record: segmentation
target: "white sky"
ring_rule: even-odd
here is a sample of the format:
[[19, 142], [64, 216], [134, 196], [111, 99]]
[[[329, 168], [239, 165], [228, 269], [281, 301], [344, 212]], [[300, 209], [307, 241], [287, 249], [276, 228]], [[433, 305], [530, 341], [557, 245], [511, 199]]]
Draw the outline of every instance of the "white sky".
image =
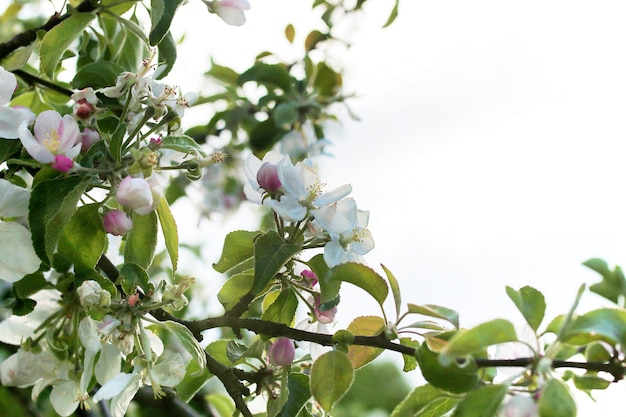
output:
[[[626, 27], [623, 23], [626, 4], [620, 1], [585, 2], [581, 1], [449, 1], [443, 2], [401, 1], [400, 15], [393, 27], [380, 31], [392, 2], [370, 0], [370, 14], [354, 29], [352, 50], [342, 56], [348, 68], [347, 89], [360, 95], [350, 103], [362, 122], [344, 121], [343, 127], [329, 134], [335, 158], [322, 162], [322, 177], [333, 185], [350, 182], [359, 207], [370, 210], [370, 228], [378, 245], [367, 258], [373, 268], [383, 262], [400, 280], [405, 302], [441, 304], [458, 310], [466, 327], [500, 316], [522, 323], [503, 287], [531, 285], [543, 292], [548, 302], [547, 320], [568, 310], [579, 285], [597, 281], [597, 277], [580, 264], [590, 257], [602, 257], [612, 264], [626, 264], [626, 200], [624, 189], [626, 86]], [[208, 35], [196, 47], [195, 63], [206, 69], [206, 59], [199, 51], [207, 48], [221, 63], [244, 69], [258, 50], [285, 48], [281, 32], [287, 22], [310, 22], [310, 11], [300, 3], [288, 0], [253, 1], [245, 27], [224, 29], [210, 16], [202, 30]], [[621, 395], [623, 383], [610, 389], [596, 405], [581, 397], [579, 416], [597, 413], [626, 416], [611, 399]], [[355, 315], [376, 313], [375, 307], [348, 301], [365, 295], [346, 284], [340, 314], [345, 326]], [[603, 305], [598, 296], [586, 295], [579, 311]], [[186, 70], [197, 70], [187, 63]]]

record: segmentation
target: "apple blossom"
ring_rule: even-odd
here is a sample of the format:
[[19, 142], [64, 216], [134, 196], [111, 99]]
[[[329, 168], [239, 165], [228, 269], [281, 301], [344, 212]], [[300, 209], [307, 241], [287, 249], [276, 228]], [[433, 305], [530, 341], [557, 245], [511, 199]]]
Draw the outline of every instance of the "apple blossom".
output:
[[86, 280], [78, 287], [77, 292], [81, 305], [86, 308], [93, 307], [105, 307], [111, 304], [111, 296], [109, 292], [103, 289], [97, 281], [91, 280]]
[[0, 138], [11, 139], [18, 139], [18, 129], [21, 124], [25, 122], [29, 126], [35, 119], [35, 114], [29, 109], [22, 107], [10, 107], [8, 105], [14, 92], [17, 87], [17, 80], [14, 74], [6, 70], [0, 65]]
[[93, 88], [89, 87], [78, 91], [71, 95], [71, 99], [75, 101], [75, 105], [73, 107], [73, 113], [77, 118], [84, 119], [88, 119], [95, 111], [95, 107], [98, 102], [98, 99]]
[[83, 154], [87, 152], [93, 145], [101, 139], [101, 138], [98, 132], [88, 128], [84, 128], [81, 134], [81, 153]]
[[[19, 222], [0, 222], [0, 279], [9, 282], [15, 282], [27, 275], [35, 272], [39, 269], [40, 261], [34, 250], [30, 231]], [[2, 179], [0, 183], [0, 218], [26, 217], [28, 213], [28, 206], [30, 195], [29, 190], [22, 188]]]
[[286, 366], [291, 365], [294, 359], [295, 355], [295, 348], [294, 344], [292, 340], [287, 338], [282, 337], [277, 339], [271, 345], [268, 351], [269, 361], [271, 365], [278, 366]]
[[[80, 131], [77, 122], [72, 116], [68, 115], [62, 116], [57, 112], [53, 110], [47, 110], [39, 114], [35, 122], [34, 129], [34, 135], [29, 131], [27, 122], [23, 122], [18, 129], [19, 138], [29, 154], [38, 161], [45, 164], [52, 163], [57, 163], [54, 156], [62, 155], [66, 158], [72, 160], [79, 154], [82, 144]], [[68, 162], [64, 161], [62, 166], [65, 167]]]
[[284, 219], [290, 221], [302, 221], [311, 213], [315, 218], [319, 208], [333, 203], [348, 195], [352, 190], [351, 186], [346, 184], [328, 192], [322, 191], [325, 184], [320, 181], [318, 173], [313, 169], [311, 160], [306, 160], [293, 165], [287, 156], [278, 162], [278, 177], [281, 183], [284, 194], [278, 199], [269, 200], [269, 206]]
[[[248, 180], [244, 185], [244, 194], [248, 200], [254, 203], [261, 204], [263, 201], [263, 196], [266, 190], [264, 187], [259, 184], [259, 172], [264, 164], [270, 164], [274, 166], [280, 161], [288, 156], [273, 151], [269, 151], [264, 155], [262, 160], [259, 160], [255, 155], [251, 154], [246, 160], [244, 166], [244, 172]], [[266, 181], [265, 174], [261, 174], [262, 181]], [[281, 181], [277, 177], [275, 181], [279, 182]]]
[[157, 181], [153, 179], [149, 181], [142, 178], [127, 176], [120, 182], [117, 192], [117, 198], [120, 204], [124, 206], [133, 209], [138, 215], [146, 215], [155, 210], [163, 196]]
[[363, 256], [374, 248], [374, 242], [370, 231], [366, 228], [369, 220], [369, 212], [357, 209], [356, 224], [341, 233], [330, 233], [331, 241], [326, 244], [324, 248], [324, 259], [329, 268], [342, 263], [349, 262], [365, 263]]
[[104, 214], [103, 219], [103, 223], [105, 231], [110, 234], [118, 236], [122, 236], [126, 234], [133, 226], [133, 222], [124, 211], [118, 210], [111, 210]]
[[233, 26], [242, 26], [246, 21], [244, 11], [251, 9], [248, 0], [218, 0], [211, 3], [206, 3], [209, 7], [210, 10], [214, 12], [226, 23]]

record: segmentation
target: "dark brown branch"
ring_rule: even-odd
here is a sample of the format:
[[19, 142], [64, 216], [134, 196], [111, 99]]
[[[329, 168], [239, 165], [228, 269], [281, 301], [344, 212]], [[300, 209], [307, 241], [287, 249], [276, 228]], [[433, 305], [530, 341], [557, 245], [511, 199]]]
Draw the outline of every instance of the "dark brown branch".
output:
[[[59, 16], [58, 12], [50, 18], [47, 22], [39, 27], [24, 31], [8, 41], [0, 44], [0, 60], [4, 59], [10, 54], [19, 48], [27, 46], [37, 39], [37, 32], [42, 31], [47, 32], [71, 16], [70, 12]], [[100, 0], [85, 0], [74, 9], [78, 12], [83, 13], [91, 12], [96, 10]]]
[[32, 85], [37, 84], [41, 85], [49, 89], [70, 97], [73, 93], [73, 91], [60, 86], [51, 82], [42, 79], [26, 72], [22, 70], [14, 70], [13, 73], [27, 82]]

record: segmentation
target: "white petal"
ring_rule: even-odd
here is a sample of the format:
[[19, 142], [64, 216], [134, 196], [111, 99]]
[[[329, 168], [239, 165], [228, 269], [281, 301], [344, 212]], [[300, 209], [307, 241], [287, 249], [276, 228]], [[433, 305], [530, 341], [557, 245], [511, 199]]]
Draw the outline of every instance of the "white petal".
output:
[[30, 195], [30, 191], [26, 189], [13, 184], [5, 180], [0, 180], [0, 217], [23, 217], [28, 215], [28, 207]]
[[34, 336], [36, 329], [52, 314], [60, 309], [58, 301], [60, 300], [60, 293], [55, 290], [43, 290], [31, 296], [37, 302], [34, 311], [24, 316], [17, 316], [13, 315], [6, 319], [0, 322], [0, 342], [14, 345], [18, 345], [28, 338]]
[[306, 215], [307, 210], [304, 206], [300, 205], [297, 199], [291, 198], [287, 196], [282, 196], [280, 201], [274, 200], [266, 200], [271, 208], [284, 219], [288, 221], [299, 221], [304, 219]]
[[341, 245], [338, 240], [333, 239], [325, 245], [324, 250], [323, 258], [327, 265], [331, 268], [335, 266], [348, 261], [348, 258], [345, 251]]
[[63, 417], [69, 416], [71, 414], [76, 410], [79, 404], [77, 400], [78, 388], [78, 382], [71, 380], [55, 386], [54, 386], [50, 394], [50, 402], [57, 413]]
[[325, 206], [313, 211], [315, 218], [323, 228], [330, 233], [340, 234], [353, 229], [357, 226], [357, 213], [356, 202], [351, 198], [346, 198], [335, 203]]
[[102, 400], [110, 399], [124, 391], [130, 384], [135, 374], [119, 373], [118, 375], [111, 379], [103, 385], [93, 397], [93, 402], [98, 402]]
[[121, 353], [117, 346], [110, 344], [105, 344], [102, 349], [97, 364], [96, 362], [95, 370], [96, 380], [102, 385], [103, 385], [120, 373], [121, 366]]
[[17, 82], [16, 78], [14, 74], [6, 70], [0, 66], [0, 105], [4, 105], [8, 104], [17, 86]]
[[100, 350], [102, 346], [98, 332], [96, 324], [93, 319], [88, 316], [80, 320], [78, 331], [79, 337], [82, 345], [86, 350], [95, 354]]
[[36, 272], [39, 269], [40, 261], [33, 249], [30, 231], [16, 222], [2, 222], [0, 225], [0, 279], [9, 282], [15, 282], [21, 279], [26, 275]]
[[242, 26], [246, 22], [246, 18], [244, 12], [238, 9], [227, 7], [218, 7], [217, 12], [218, 16], [226, 23], [233, 26]]
[[131, 401], [141, 386], [141, 374], [135, 374], [124, 391], [119, 394], [119, 395], [112, 399], [111, 404], [111, 412], [113, 417], [124, 417]]
[[351, 193], [352, 189], [351, 185], [347, 184], [336, 188], [330, 191], [323, 194], [315, 199], [314, 203], [318, 206], [323, 206], [331, 204], [340, 200], [345, 197]]
[[13, 108], [6, 106], [0, 106], [0, 138], [11, 139], [18, 139], [18, 129], [21, 123], [24, 121], [21, 117], [20, 112]]

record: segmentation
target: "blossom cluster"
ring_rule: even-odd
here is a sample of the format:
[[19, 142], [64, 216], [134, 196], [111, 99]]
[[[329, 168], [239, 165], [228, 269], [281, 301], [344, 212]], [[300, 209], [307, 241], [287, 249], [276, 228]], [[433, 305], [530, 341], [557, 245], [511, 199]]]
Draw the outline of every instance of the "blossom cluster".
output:
[[244, 192], [250, 201], [268, 206], [285, 222], [299, 225], [309, 237], [310, 241], [324, 247], [324, 259], [327, 265], [331, 267], [347, 262], [365, 263], [363, 256], [373, 249], [375, 243], [367, 226], [369, 221], [369, 212], [358, 209], [355, 200], [348, 196], [352, 190], [351, 185], [344, 185], [329, 191], [324, 190], [325, 185], [321, 180], [310, 159], [293, 163], [288, 156], [270, 150], [261, 160], [251, 154], [245, 163], [245, 171], [248, 181], [244, 186]]

